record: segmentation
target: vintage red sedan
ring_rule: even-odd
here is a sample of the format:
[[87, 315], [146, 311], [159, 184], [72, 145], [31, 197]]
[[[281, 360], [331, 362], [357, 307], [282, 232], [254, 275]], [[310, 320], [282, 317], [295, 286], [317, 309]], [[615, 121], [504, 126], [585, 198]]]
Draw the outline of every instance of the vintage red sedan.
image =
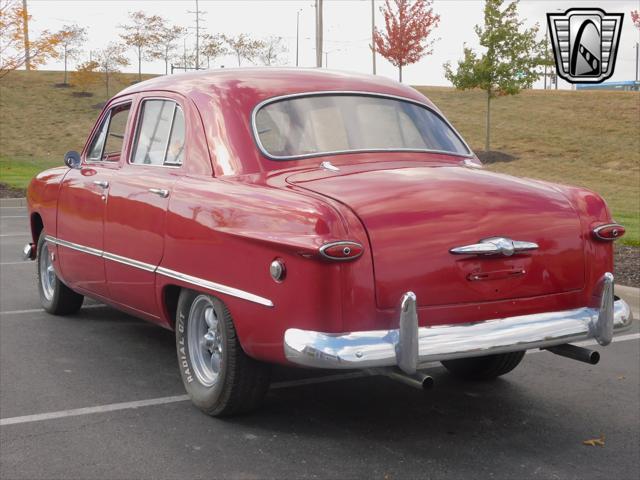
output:
[[491, 379], [509, 372], [519, 364], [527, 349], [541, 349], [595, 364], [599, 353], [569, 343], [594, 338], [603, 346], [633, 322], [628, 304], [613, 295], [612, 241], [624, 234], [600, 196], [585, 189], [511, 177], [484, 170], [464, 140], [431, 102], [414, 89], [380, 77], [313, 70], [243, 69], [159, 77], [128, 88], [107, 103], [81, 153], [68, 152], [64, 166], [42, 172], [29, 184], [28, 200], [33, 241], [25, 247], [25, 257], [37, 260], [38, 286], [43, 307], [52, 314], [71, 314], [80, 309], [85, 295], [175, 331], [178, 362], [184, 385], [196, 405], [211, 415], [233, 414], [257, 407], [268, 389], [271, 363], [330, 369], [364, 369], [422, 387], [432, 381], [420, 368], [427, 362], [441, 361], [452, 374], [469, 379]]

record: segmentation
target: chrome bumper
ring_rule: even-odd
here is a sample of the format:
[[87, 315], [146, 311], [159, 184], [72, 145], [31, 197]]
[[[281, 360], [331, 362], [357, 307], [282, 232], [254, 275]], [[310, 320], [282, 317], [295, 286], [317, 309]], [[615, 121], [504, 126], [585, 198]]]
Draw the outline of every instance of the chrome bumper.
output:
[[538, 348], [545, 348], [593, 338], [603, 345], [610, 343], [614, 333], [630, 328], [633, 320], [631, 310], [626, 302], [614, 297], [613, 275], [608, 273], [603, 276], [599, 286], [599, 308], [586, 307], [577, 309], [504, 318], [469, 324], [443, 325], [428, 327], [418, 327], [415, 293], [407, 292], [402, 296], [399, 311], [399, 329], [367, 331], [334, 334], [303, 330], [292, 328], [285, 331], [284, 346], [286, 358], [291, 362], [302, 366], [332, 369], [358, 369], [397, 366], [407, 374], [413, 374], [423, 363], [459, 358], [480, 356]]

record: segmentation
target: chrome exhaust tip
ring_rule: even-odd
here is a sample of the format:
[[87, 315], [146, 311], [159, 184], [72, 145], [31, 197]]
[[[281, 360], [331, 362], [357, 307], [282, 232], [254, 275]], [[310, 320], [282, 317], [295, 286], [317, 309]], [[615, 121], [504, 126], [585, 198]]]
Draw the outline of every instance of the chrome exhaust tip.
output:
[[381, 373], [389, 378], [400, 382], [415, 388], [425, 390], [431, 389], [434, 385], [434, 381], [432, 377], [428, 375], [418, 371], [412, 374], [408, 374], [398, 369], [395, 368], [386, 370]]
[[36, 248], [34, 243], [27, 243], [23, 248], [22, 254], [23, 260], [34, 260], [36, 256]]
[[549, 351], [557, 355], [572, 359], [593, 365], [595, 365], [599, 362], [600, 358], [599, 352], [574, 345], [568, 344], [545, 348]]

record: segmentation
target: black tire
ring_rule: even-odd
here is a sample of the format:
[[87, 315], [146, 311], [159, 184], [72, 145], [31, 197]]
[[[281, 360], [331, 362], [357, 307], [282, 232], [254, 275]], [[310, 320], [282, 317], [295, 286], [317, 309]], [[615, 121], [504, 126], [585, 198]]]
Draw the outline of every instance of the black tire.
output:
[[[269, 365], [255, 360], [246, 355], [239, 343], [231, 315], [224, 302], [215, 297], [186, 289], [182, 289], [178, 302], [175, 327], [177, 356], [182, 379], [186, 390], [194, 404], [204, 412], [212, 416], [229, 416], [248, 412], [260, 406], [267, 392], [270, 383], [271, 369]], [[198, 351], [203, 349], [195, 341], [189, 342], [190, 328], [197, 329], [197, 335], [212, 332], [210, 324], [204, 330], [200, 329], [201, 321], [197, 319], [200, 306], [207, 301], [211, 303], [215, 317], [217, 329], [215, 345], [220, 346], [217, 376], [214, 380], [198, 373], [197, 365], [204, 363], [198, 361]], [[190, 345], [198, 345], [191, 352]], [[193, 318], [189, 313], [194, 309]], [[206, 358], [206, 353], [200, 358]]]
[[[58, 277], [54, 270], [50, 279], [43, 282], [43, 262], [47, 261], [51, 258], [45, 238], [45, 234], [43, 231], [38, 239], [37, 248], [37, 272], [38, 288], [41, 304], [46, 312], [56, 315], [67, 315], [77, 313], [83, 303], [84, 299], [83, 295], [78, 294], [65, 285]], [[50, 287], [45, 293], [44, 282]]]
[[472, 380], [481, 381], [492, 380], [500, 376], [507, 374], [519, 365], [525, 354], [524, 350], [518, 352], [514, 352], [485, 356], [450, 360], [441, 362], [444, 367], [452, 374], [457, 377], [466, 380]]

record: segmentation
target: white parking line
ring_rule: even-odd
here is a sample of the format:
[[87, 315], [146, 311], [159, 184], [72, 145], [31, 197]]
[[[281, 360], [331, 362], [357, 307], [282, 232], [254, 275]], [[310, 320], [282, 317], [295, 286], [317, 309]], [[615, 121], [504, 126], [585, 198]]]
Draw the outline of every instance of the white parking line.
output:
[[10, 207], [0, 207], [0, 209], [25, 209], [28, 207], [24, 206], [14, 206]]
[[117, 403], [99, 406], [73, 409], [47, 413], [6, 418], [0, 420], [0, 426], [49, 420], [75, 416], [109, 412], [150, 406], [167, 404], [185, 401], [190, 399], [187, 395], [181, 395], [177, 396], [165, 397], [138, 401]]
[[24, 232], [26, 233], [16, 233], [4, 234], [0, 234], [0, 237], [17, 237], [28, 236], [32, 235], [28, 232]]
[[0, 266], [19, 265], [32, 265], [34, 264], [28, 261], [17, 261], [15, 262], [2, 262], [1, 261]]
[[[94, 414], [152, 406], [170, 404], [189, 400], [188, 395], [178, 395], [137, 401], [116, 403], [98, 406], [73, 409], [38, 414], [4, 418], [0, 419], [0, 426], [28, 423], [77, 416]], [[340, 380], [363, 377], [370, 375], [366, 372], [354, 372], [345, 374], [331, 375], [323, 377], [280, 382], [272, 384], [271, 388], [276, 389], [304, 385], [323, 383]], [[639, 339], [640, 333], [619, 336], [614, 338], [614, 342], [620, 342]], [[578, 343], [580, 345], [589, 345], [596, 344], [596, 342], [586, 341]], [[529, 353], [541, 352], [536, 350]]]
[[11, 216], [4, 215], [0, 215], [0, 219], [13, 218], [11, 219], [20, 218], [28, 218], [28, 216], [24, 215], [15, 215], [17, 216], [9, 215]]
[[[37, 309], [28, 309], [22, 310], [4, 311], [0, 311], [0, 315], [24, 314], [46, 312], [41, 308]], [[108, 306], [101, 304], [93, 304], [87, 305], [82, 307], [83, 311], [85, 309], [101, 308], [105, 308]]]

